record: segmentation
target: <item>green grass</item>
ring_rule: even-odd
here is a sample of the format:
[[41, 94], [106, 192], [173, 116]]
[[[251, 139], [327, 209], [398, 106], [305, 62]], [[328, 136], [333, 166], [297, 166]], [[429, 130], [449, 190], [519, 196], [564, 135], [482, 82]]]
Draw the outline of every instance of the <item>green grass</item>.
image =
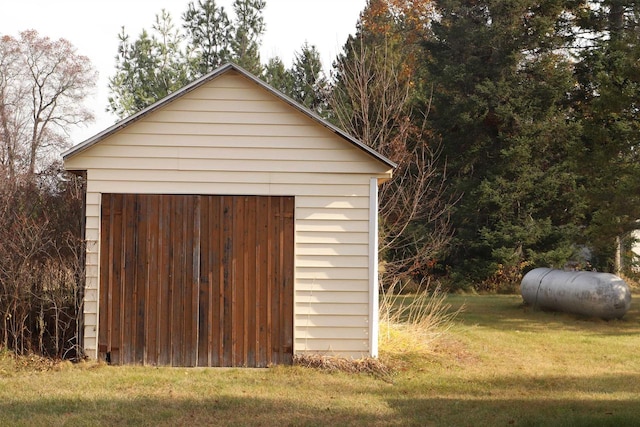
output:
[[391, 383], [363, 374], [329, 373], [298, 367], [280, 367], [269, 369], [207, 369], [116, 367], [93, 364], [63, 365], [41, 372], [29, 366], [16, 368], [9, 356], [0, 354], [0, 425], [391, 425], [494, 426], [615, 426], [640, 425], [640, 313], [635, 303], [623, 320], [605, 322], [558, 313], [536, 312], [522, 306], [520, 296], [454, 296], [447, 300], [453, 307], [466, 306], [447, 333], [432, 343], [428, 351], [392, 349], [382, 354], [382, 358], [397, 368]]

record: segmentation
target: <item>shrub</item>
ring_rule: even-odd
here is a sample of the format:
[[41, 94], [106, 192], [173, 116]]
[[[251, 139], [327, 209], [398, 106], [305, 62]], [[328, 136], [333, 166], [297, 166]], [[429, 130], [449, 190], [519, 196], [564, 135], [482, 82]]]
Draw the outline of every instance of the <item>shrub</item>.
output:
[[57, 358], [81, 358], [79, 349], [81, 325], [80, 321], [83, 283], [83, 256], [82, 225], [83, 183], [80, 178], [73, 176], [63, 176], [59, 168], [54, 166], [39, 174], [15, 178], [11, 181], [0, 181], [0, 244], [0, 346], [10, 349], [18, 355], [34, 353], [43, 356]]

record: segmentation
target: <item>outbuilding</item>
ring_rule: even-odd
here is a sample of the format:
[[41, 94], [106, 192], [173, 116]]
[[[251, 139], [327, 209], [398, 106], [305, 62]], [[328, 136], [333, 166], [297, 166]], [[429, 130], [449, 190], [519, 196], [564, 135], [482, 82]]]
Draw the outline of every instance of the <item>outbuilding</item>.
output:
[[355, 357], [377, 356], [378, 300], [377, 243], [378, 185], [391, 177], [394, 163], [234, 64], [227, 64], [63, 153], [65, 169], [86, 175], [86, 280], [84, 296], [84, 350], [89, 357], [116, 363], [181, 366], [264, 366], [290, 363], [294, 354], [307, 353]]

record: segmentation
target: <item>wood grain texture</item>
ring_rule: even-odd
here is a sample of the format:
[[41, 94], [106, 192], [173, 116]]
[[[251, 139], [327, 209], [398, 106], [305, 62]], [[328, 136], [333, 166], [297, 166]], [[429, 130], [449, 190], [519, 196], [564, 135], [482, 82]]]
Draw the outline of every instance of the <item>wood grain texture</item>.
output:
[[272, 364], [291, 363], [293, 353], [294, 197], [102, 194], [101, 251], [99, 355], [114, 364], [136, 364], [182, 366], [240, 366], [263, 367]]

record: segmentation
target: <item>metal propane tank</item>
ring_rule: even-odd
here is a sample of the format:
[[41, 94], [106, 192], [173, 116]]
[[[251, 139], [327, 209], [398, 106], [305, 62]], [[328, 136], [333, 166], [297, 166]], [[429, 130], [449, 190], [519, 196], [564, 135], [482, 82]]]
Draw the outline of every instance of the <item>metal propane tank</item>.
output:
[[608, 319], [621, 318], [629, 310], [631, 302], [631, 293], [627, 284], [619, 277], [613, 274], [583, 271], [566, 271], [547, 268], [537, 268], [527, 273], [523, 278], [521, 284], [521, 294], [525, 303], [536, 308], [555, 310], [564, 312]]

